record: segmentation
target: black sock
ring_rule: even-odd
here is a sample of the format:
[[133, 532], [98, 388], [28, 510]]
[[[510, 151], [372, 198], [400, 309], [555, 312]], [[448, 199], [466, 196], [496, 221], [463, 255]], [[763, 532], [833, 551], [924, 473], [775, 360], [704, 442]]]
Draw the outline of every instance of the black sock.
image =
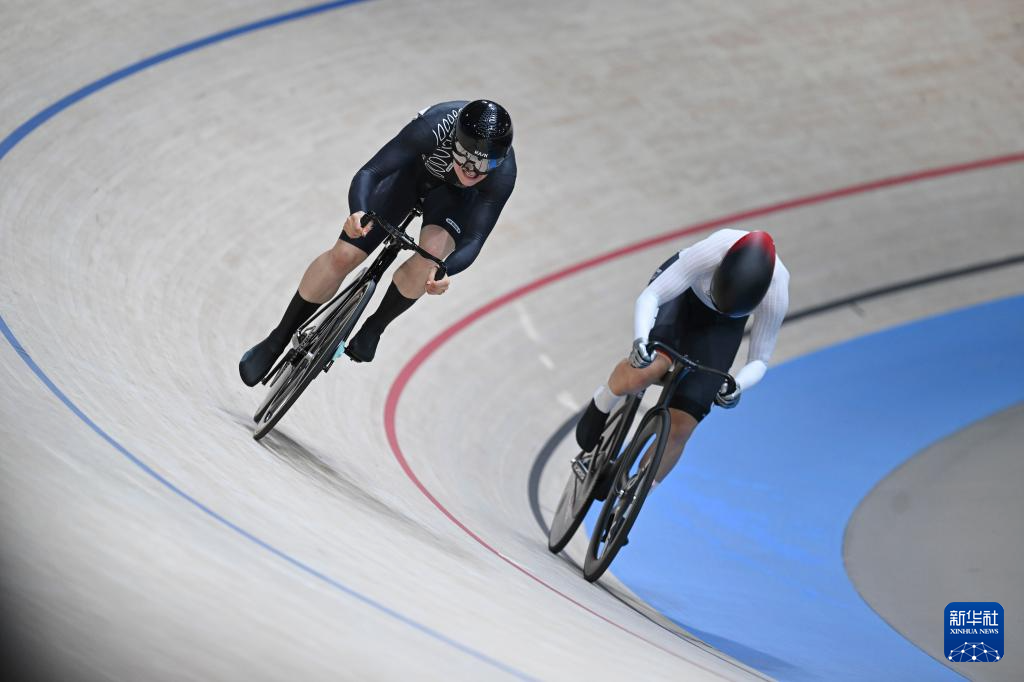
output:
[[379, 334], [396, 318], [411, 307], [418, 299], [410, 299], [403, 296], [396, 285], [392, 282], [386, 292], [378, 308], [364, 323], [362, 328]]
[[301, 297], [297, 290], [277, 327], [270, 334], [286, 338], [291, 337], [303, 322], [319, 308], [320, 304], [307, 301]]

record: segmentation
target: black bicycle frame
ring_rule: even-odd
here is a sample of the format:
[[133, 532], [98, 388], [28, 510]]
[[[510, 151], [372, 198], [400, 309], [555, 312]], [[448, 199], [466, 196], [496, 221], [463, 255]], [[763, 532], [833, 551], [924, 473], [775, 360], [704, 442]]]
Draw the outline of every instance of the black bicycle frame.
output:
[[651, 350], [660, 350], [670, 357], [673, 361], [669, 370], [659, 383], [664, 387], [658, 402], [658, 407], [665, 407], [671, 399], [679, 382], [691, 372], [696, 371], [703, 371], [720, 376], [727, 385], [727, 393], [733, 393], [736, 389], [736, 381], [729, 373], [699, 364], [672, 348], [660, 342], [656, 341], [649, 346]]
[[307, 326], [325, 311], [330, 310], [335, 303], [353, 289], [372, 279], [377, 284], [402, 250], [412, 250], [421, 256], [437, 264], [438, 268], [435, 280], [443, 279], [446, 274], [446, 266], [442, 261], [420, 247], [405, 230], [416, 217], [422, 214], [418, 207], [410, 210], [397, 229], [374, 212], [367, 212], [360, 221], [363, 227], [372, 221], [375, 228], [383, 229], [389, 234], [383, 245], [383, 249], [364, 272], [303, 323], [303, 327]]
[[438, 267], [435, 280], [443, 279], [446, 274], [446, 268], [444, 263], [433, 255], [421, 248], [405, 230], [411, 221], [422, 213], [417, 207], [410, 211], [399, 227], [395, 228], [380, 216], [372, 212], [366, 213], [362, 219], [363, 226], [372, 221], [374, 226], [385, 230], [389, 235], [383, 250], [370, 266], [362, 281], [369, 277], [377, 283], [402, 250], [412, 250], [422, 257], [435, 263]]
[[[370, 280], [377, 284], [402, 250], [413, 250], [421, 256], [437, 264], [438, 268], [435, 280], [443, 279], [446, 274], [446, 268], [443, 262], [419, 246], [412, 237], [405, 232], [406, 227], [418, 216], [423, 214], [418, 206], [410, 210], [397, 229], [374, 212], [367, 212], [360, 221], [364, 227], [372, 220], [375, 228], [384, 229], [388, 234], [383, 244], [383, 249], [365, 271], [302, 323], [298, 332], [301, 336], [313, 321], [328, 311], [327, 317], [318, 325], [316, 333], [330, 327], [340, 310], [335, 304], [341, 299]], [[284, 365], [291, 360], [297, 349], [293, 348], [283, 355], [264, 379], [262, 383], [266, 384], [272, 381]], [[327, 367], [334, 363], [332, 359]]]

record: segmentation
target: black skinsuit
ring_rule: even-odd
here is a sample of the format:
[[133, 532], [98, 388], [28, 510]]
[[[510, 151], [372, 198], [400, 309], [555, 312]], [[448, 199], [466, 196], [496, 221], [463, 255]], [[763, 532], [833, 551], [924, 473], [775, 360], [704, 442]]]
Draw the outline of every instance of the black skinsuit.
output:
[[[454, 172], [451, 151], [456, 118], [467, 101], [453, 101], [435, 105], [422, 111], [382, 148], [356, 173], [349, 190], [349, 204], [351, 213], [372, 210], [394, 224], [401, 222], [418, 201], [422, 204], [424, 225], [436, 225], [448, 232], [455, 242], [456, 248], [445, 261], [448, 274], [458, 274], [472, 263], [495, 224], [514, 187], [516, 175], [515, 153], [510, 149], [505, 161], [472, 187], [463, 187]], [[354, 240], [343, 233], [341, 239], [359, 248], [368, 254], [377, 248], [387, 234], [382, 230], [372, 230], [365, 236]]]

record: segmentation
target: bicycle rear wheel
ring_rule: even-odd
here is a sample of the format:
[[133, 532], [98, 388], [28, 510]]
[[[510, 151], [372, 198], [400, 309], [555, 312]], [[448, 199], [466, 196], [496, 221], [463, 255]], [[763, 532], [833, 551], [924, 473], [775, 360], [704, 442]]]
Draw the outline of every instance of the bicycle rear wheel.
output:
[[631, 425], [639, 399], [630, 398], [611, 414], [604, 429], [598, 445], [592, 453], [581, 453], [573, 459], [568, 480], [564, 488], [549, 529], [549, 551], [557, 554], [567, 545], [589, 510], [604, 479], [603, 473], [620, 450]]
[[[646, 498], [661, 461], [667, 441], [671, 424], [667, 408], [654, 408], [646, 414], [628, 447], [619, 460], [614, 476], [610, 493], [604, 503], [594, 528], [585, 558], [583, 572], [586, 580], [593, 582], [601, 577], [624, 544]], [[644, 455], [650, 452], [652, 457], [643, 464]]]
[[342, 341], [346, 340], [353, 330], [373, 294], [376, 284], [372, 279], [353, 289], [348, 297], [339, 303], [337, 313], [324, 320], [306, 344], [290, 351], [292, 359], [285, 362], [269, 388], [268, 395], [257, 411], [257, 422], [254, 432], [254, 439], [259, 440], [272, 430], [316, 376], [324, 370]]

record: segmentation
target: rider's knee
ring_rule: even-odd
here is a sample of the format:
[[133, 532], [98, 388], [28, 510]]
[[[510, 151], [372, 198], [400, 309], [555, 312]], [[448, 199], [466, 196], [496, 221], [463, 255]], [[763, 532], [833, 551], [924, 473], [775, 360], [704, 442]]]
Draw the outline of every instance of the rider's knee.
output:
[[362, 250], [346, 242], [339, 240], [333, 248], [328, 252], [330, 266], [335, 275], [340, 276], [345, 276], [361, 263], [368, 256]]
[[404, 274], [415, 275], [418, 277], [425, 277], [428, 272], [437, 265], [418, 254], [413, 254], [399, 268]]
[[648, 379], [647, 375], [641, 370], [631, 367], [624, 373], [623, 382], [626, 393], [636, 393], [649, 387], [653, 381]]
[[658, 355], [653, 364], [645, 368], [639, 369], [632, 366], [627, 361], [623, 361], [622, 366], [624, 370], [621, 377], [627, 393], [637, 393], [648, 388], [659, 380], [665, 374], [670, 364]]
[[455, 244], [453, 238], [448, 232], [436, 225], [426, 225], [421, 231], [419, 242], [419, 246], [424, 250], [436, 258], [441, 259], [445, 258], [454, 250]]
[[673, 408], [669, 410], [671, 422], [670, 439], [671, 444], [681, 449], [686, 443], [698, 424], [697, 419], [687, 412], [683, 410]]

